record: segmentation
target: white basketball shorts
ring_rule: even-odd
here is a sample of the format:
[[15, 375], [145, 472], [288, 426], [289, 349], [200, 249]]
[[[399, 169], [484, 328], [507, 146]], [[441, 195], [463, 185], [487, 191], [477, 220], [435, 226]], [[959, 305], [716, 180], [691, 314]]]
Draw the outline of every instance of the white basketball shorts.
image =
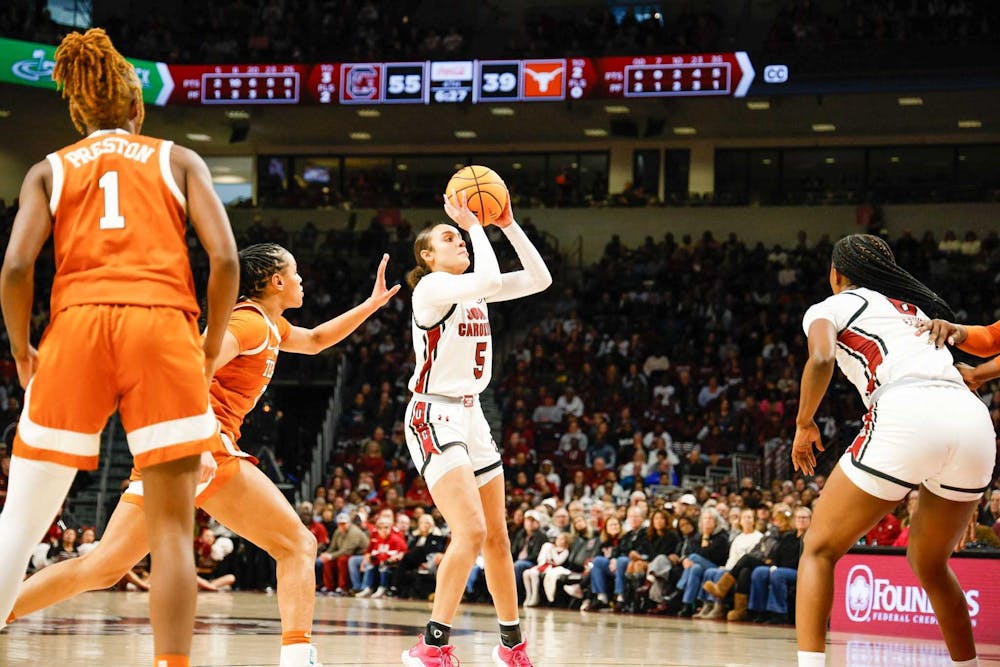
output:
[[462, 465], [471, 465], [479, 488], [503, 473], [501, 455], [491, 433], [477, 396], [455, 398], [432, 395], [414, 394], [407, 407], [404, 419], [406, 440], [409, 452], [417, 469], [424, 478], [430, 491], [445, 473]]
[[946, 499], [961, 502], [977, 500], [990, 485], [996, 457], [996, 437], [988, 409], [978, 397], [963, 387], [940, 383], [890, 387], [866, 415], [861, 432], [840, 460], [840, 466], [854, 484], [867, 493], [885, 500], [900, 500], [911, 490], [923, 485], [936, 495]]

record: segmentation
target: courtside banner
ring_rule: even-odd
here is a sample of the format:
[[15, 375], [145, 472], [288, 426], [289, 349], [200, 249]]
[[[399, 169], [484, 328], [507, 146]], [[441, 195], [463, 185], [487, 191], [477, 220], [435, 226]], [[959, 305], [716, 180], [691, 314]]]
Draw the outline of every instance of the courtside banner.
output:
[[[904, 555], [847, 554], [837, 563], [831, 625], [834, 631], [940, 640], [941, 636], [930, 601], [910, 568]], [[1000, 559], [958, 557], [949, 561], [961, 584], [966, 598], [976, 641], [986, 643], [1000, 643]]]
[[[55, 64], [54, 54], [57, 47], [50, 45], [0, 38], [0, 82], [4, 82], [51, 89], [56, 89], [56, 85], [52, 78], [52, 74]], [[135, 68], [143, 89], [143, 99], [147, 104], [164, 105], [173, 88], [173, 83], [165, 64], [132, 58], [126, 58]]]

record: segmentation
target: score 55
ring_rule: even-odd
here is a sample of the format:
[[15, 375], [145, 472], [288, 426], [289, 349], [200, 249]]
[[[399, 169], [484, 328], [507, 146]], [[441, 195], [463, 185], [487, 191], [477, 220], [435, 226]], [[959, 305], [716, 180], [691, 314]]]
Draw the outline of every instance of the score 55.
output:
[[425, 63], [386, 63], [385, 68], [385, 92], [383, 100], [387, 103], [426, 103], [426, 82]]

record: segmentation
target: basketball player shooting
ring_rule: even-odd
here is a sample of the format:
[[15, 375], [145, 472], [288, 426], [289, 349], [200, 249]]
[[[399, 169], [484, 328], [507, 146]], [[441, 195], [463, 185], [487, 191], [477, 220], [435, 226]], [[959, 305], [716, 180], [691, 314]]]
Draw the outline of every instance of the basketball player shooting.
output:
[[475, 256], [475, 270], [466, 274], [471, 262], [465, 241], [454, 224], [430, 225], [419, 232], [413, 245], [417, 266], [407, 275], [412, 294], [413, 319], [411, 328], [417, 368], [408, 385], [413, 394], [404, 419], [408, 449], [418, 471], [424, 477], [434, 501], [451, 530], [451, 542], [438, 569], [435, 596], [429, 623], [415, 645], [401, 654], [402, 663], [408, 667], [434, 667], [451, 664], [455, 648], [449, 642], [451, 626], [461, 600], [467, 578], [478, 554], [483, 552], [486, 578], [499, 619], [500, 641], [491, 654], [497, 667], [531, 666], [519, 624], [517, 593], [506, 525], [505, 490], [501, 456], [480, 406], [479, 394], [488, 388], [492, 369], [492, 342], [487, 303], [513, 300], [542, 291], [551, 284], [551, 276], [541, 256], [514, 219], [509, 200], [495, 221], [513, 246], [524, 269], [502, 275], [491, 244], [475, 214], [469, 208], [464, 191], [451, 198], [445, 196], [445, 212], [457, 226], [468, 233]]

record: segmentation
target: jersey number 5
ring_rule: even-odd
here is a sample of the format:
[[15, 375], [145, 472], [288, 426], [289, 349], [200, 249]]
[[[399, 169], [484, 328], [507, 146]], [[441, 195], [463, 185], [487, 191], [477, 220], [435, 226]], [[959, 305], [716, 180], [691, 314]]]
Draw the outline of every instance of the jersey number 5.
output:
[[473, 369], [473, 374], [476, 379], [482, 378], [485, 364], [485, 353], [487, 346], [487, 342], [480, 342], [476, 344], [475, 355], [475, 365]]
[[99, 229], [104, 230], [124, 229], [125, 225], [125, 218], [120, 214], [119, 205], [119, 180], [117, 171], [108, 171], [98, 181], [99, 187], [104, 191], [104, 213], [99, 222]]

